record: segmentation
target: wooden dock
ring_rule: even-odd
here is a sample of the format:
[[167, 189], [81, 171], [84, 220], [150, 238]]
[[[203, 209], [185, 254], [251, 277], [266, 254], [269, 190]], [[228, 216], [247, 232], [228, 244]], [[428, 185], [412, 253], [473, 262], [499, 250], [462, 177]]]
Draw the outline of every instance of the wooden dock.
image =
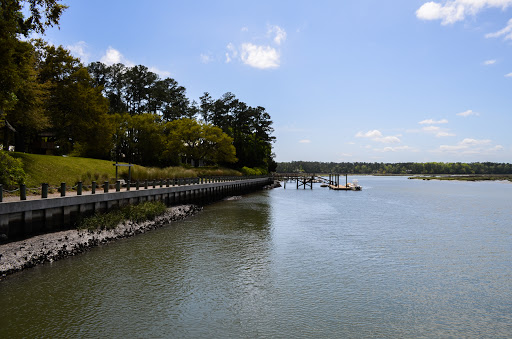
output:
[[335, 190], [339, 190], [350, 191], [348, 190], [354, 191], [358, 191], [362, 190], [362, 187], [358, 185], [357, 186], [351, 183], [347, 184], [349, 185], [328, 185], [329, 189]]
[[328, 187], [333, 190], [342, 190], [361, 191], [362, 187], [358, 183], [357, 179], [354, 179], [352, 183], [348, 183], [348, 176], [349, 175], [345, 174], [345, 185], [340, 185], [340, 177], [341, 175], [337, 173], [333, 174], [331, 173], [328, 178], [314, 174], [302, 173], [275, 173], [273, 176], [274, 180], [283, 181], [285, 190], [286, 188], [286, 182], [295, 182], [297, 190], [300, 187], [313, 189], [313, 183], [322, 183], [321, 187]]

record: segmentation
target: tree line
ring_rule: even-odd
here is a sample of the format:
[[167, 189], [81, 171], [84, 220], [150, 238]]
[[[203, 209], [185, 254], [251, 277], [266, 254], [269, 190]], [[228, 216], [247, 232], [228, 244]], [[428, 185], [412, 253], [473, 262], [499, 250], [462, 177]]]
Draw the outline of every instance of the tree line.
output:
[[[229, 92], [214, 100], [207, 91], [196, 101], [187, 97], [185, 88], [172, 78], [162, 78], [143, 65], [127, 66], [120, 63], [111, 65], [95, 62], [85, 65], [62, 46], [54, 46], [41, 39], [25, 40], [33, 32], [43, 34], [46, 28], [56, 25], [66, 7], [57, 0], [1, 0], [0, 19], [0, 122], [4, 132], [0, 137], [5, 145], [14, 144], [16, 151], [90, 157], [136, 163], [141, 165], [166, 166], [184, 163], [211, 165], [223, 165], [239, 169], [244, 167], [257, 168], [264, 172], [276, 169], [272, 149], [274, 140], [271, 116], [262, 106], [251, 107]], [[26, 18], [22, 12], [23, 5], [28, 5], [29, 13]]]
[[440, 162], [427, 162], [423, 163], [407, 162], [402, 163], [354, 162], [341, 162], [343, 163], [326, 162], [291, 161], [293, 162], [282, 162], [278, 163], [276, 172], [281, 173], [295, 173], [299, 172], [310, 173], [331, 173], [364, 174], [391, 174], [395, 175], [420, 174], [512, 174], [512, 164], [506, 163], [482, 162], [467, 163], [453, 162], [448, 163]]

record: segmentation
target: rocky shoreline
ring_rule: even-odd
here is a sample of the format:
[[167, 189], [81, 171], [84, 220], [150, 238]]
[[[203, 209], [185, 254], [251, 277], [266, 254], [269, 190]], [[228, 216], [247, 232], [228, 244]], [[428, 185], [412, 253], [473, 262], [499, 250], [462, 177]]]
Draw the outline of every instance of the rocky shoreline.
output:
[[0, 245], [0, 280], [10, 274], [47, 262], [51, 262], [87, 251], [90, 248], [113, 241], [117, 239], [130, 237], [160, 227], [174, 221], [182, 220], [199, 212], [203, 209], [195, 205], [182, 205], [169, 208], [164, 214], [155, 218], [154, 220], [137, 223], [130, 221], [126, 221], [118, 225], [115, 229], [109, 230], [97, 230], [93, 231], [81, 230], [70, 230], [40, 235], [21, 241]]

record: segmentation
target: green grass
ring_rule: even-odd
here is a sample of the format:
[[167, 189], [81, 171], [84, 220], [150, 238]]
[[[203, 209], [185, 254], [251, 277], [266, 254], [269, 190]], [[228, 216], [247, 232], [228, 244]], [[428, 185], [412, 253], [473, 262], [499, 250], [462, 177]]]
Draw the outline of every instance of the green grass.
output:
[[[27, 175], [26, 184], [27, 188], [40, 188], [42, 183], [47, 183], [52, 187], [60, 187], [60, 183], [65, 182], [68, 188], [73, 186], [80, 181], [85, 185], [90, 185], [92, 181], [102, 183], [107, 180], [113, 183], [115, 180], [115, 167], [111, 161], [77, 157], [68, 157], [32, 154], [14, 152], [10, 155], [23, 161], [23, 167]], [[138, 180], [142, 181], [144, 180], [182, 178], [204, 176], [240, 176], [241, 172], [228, 169], [210, 167], [192, 168], [177, 167], [157, 168], [135, 165], [132, 169], [132, 181]], [[128, 179], [128, 167], [119, 167], [119, 178]]]
[[409, 179], [426, 180], [443, 180], [454, 181], [452, 180], [459, 181], [498, 181], [505, 180], [512, 181], [512, 175], [495, 175], [492, 174], [488, 175], [450, 175], [428, 176], [417, 176], [409, 177]]
[[157, 201], [155, 202], [147, 202], [137, 205], [129, 205], [122, 208], [104, 213], [97, 213], [91, 216], [84, 218], [78, 222], [77, 229], [93, 231], [99, 229], [107, 230], [116, 228], [118, 224], [126, 220], [130, 220], [136, 222], [142, 222], [148, 220], [152, 220], [166, 211], [166, 207], [164, 203]]
[[[11, 155], [22, 160], [24, 169], [27, 175], [27, 179], [26, 183], [27, 187], [40, 187], [41, 183], [47, 183], [51, 186], [60, 186], [61, 181], [67, 183], [68, 187], [73, 185], [79, 181], [95, 180], [100, 182], [108, 179], [115, 178], [115, 168], [112, 161], [75, 157], [67, 157], [19, 153], [11, 153]], [[126, 172], [126, 169], [121, 170]]]

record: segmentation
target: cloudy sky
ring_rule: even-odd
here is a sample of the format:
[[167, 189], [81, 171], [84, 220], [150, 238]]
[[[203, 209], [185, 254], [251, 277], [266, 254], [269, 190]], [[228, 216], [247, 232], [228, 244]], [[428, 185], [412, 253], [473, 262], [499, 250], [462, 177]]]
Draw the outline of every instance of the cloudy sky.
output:
[[512, 162], [512, 0], [442, 0], [427, 2], [423, 0], [307, 1], [196, 1], [68, 0], [69, 9], [62, 16], [60, 30], [50, 29], [45, 38], [52, 43], [64, 45], [85, 63], [99, 60], [108, 64], [119, 62], [129, 65], [143, 64], [163, 77], [171, 76], [186, 88], [189, 98], [197, 100], [206, 90], [216, 99], [229, 90], [248, 105], [265, 107], [273, 119], [277, 141], [274, 148], [277, 161], [297, 160], [394, 162], [405, 161], [487, 161]]

